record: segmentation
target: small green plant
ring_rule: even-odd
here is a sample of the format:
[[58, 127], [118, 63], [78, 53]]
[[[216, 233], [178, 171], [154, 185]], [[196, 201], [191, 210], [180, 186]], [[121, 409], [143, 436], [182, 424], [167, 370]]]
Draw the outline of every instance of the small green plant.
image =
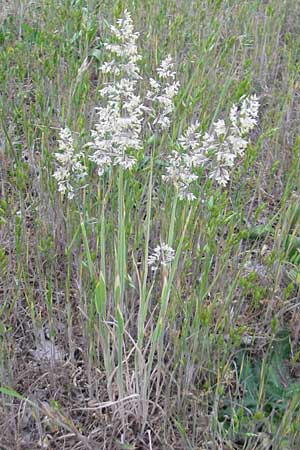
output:
[[288, 367], [291, 351], [288, 330], [281, 330], [273, 339], [268, 353], [261, 359], [250, 354], [247, 350], [240, 353], [235, 362], [238, 375], [234, 396], [226, 397], [226, 392], [223, 396], [222, 406], [219, 411], [219, 420], [225, 423], [225, 426], [231, 434], [233, 440], [239, 440], [246, 442], [249, 436], [250, 429], [254, 436], [259, 433], [268, 431], [267, 424], [271, 420], [271, 430], [274, 431], [281, 423], [287, 411], [290, 411], [291, 417], [296, 418], [299, 413], [300, 399], [300, 383], [293, 380]]

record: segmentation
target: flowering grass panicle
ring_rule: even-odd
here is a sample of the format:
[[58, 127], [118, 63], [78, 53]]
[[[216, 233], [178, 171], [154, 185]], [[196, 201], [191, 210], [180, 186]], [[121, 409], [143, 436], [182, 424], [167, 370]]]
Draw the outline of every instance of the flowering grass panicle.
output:
[[57, 168], [53, 175], [58, 183], [58, 190], [63, 194], [67, 194], [68, 198], [71, 199], [75, 196], [75, 185], [83, 178], [87, 175], [86, 168], [82, 161], [83, 152], [75, 152], [73, 138], [69, 128], [62, 128], [59, 133], [59, 152], [55, 153], [54, 155], [57, 162]]
[[238, 134], [243, 135], [248, 134], [257, 124], [258, 115], [259, 107], [259, 101], [256, 95], [251, 95], [253, 96], [243, 98], [240, 110], [237, 109], [236, 105], [233, 105], [230, 115], [231, 123], [232, 123], [232, 127], [236, 129]]
[[215, 141], [214, 145], [216, 150], [211, 161], [211, 169], [209, 177], [222, 186], [226, 186], [230, 179], [230, 169], [234, 167], [235, 162], [237, 157], [243, 157], [249, 142], [247, 136], [254, 128], [257, 124], [259, 105], [258, 98], [254, 95], [247, 97], [243, 97], [240, 109], [235, 104], [231, 107], [230, 114], [230, 126], [226, 127], [224, 120], [219, 121], [214, 123], [212, 136]]
[[152, 253], [148, 258], [148, 265], [151, 266], [152, 271], [157, 271], [160, 265], [165, 266], [163, 267], [168, 267], [174, 259], [175, 255], [175, 253], [174, 249], [165, 243], [162, 243], [162, 244], [156, 247], [155, 248]]
[[248, 144], [247, 136], [252, 129], [256, 126], [258, 117], [259, 103], [258, 98], [254, 95], [247, 97], [243, 97], [240, 108], [234, 104], [231, 108], [229, 118], [229, 123], [227, 126], [225, 120], [218, 120], [212, 124], [211, 131], [203, 134], [199, 131], [200, 125], [198, 121], [191, 125], [186, 131], [178, 140], [178, 144], [181, 148], [181, 152], [174, 151], [169, 155], [166, 170], [166, 174], [162, 177], [166, 181], [172, 182], [176, 188], [180, 199], [194, 200], [196, 197], [191, 191], [193, 182], [197, 180], [198, 176], [194, 172], [197, 167], [205, 167], [208, 177], [215, 181], [222, 186], [226, 186], [230, 179], [230, 172], [234, 166], [237, 158], [243, 156]]
[[152, 128], [158, 127], [158, 129], [163, 130], [168, 129], [171, 123], [169, 115], [174, 111], [174, 98], [177, 94], [180, 86], [179, 82], [175, 80], [176, 73], [173, 69], [174, 65], [171, 56], [169, 55], [162, 61], [160, 66], [157, 68], [158, 80], [151, 78], [149, 79], [150, 87], [146, 95], [146, 99], [150, 102], [150, 106], [149, 110], [153, 119]]
[[136, 41], [139, 35], [133, 31], [133, 24], [129, 12], [125, 10], [124, 17], [117, 21], [117, 26], [109, 27], [116, 43], [112, 44], [106, 43], [105, 47], [111, 58], [100, 67], [101, 72], [112, 80], [99, 91], [106, 105], [96, 108], [98, 120], [91, 133], [92, 139], [87, 145], [91, 148], [92, 153], [88, 158], [97, 165], [100, 177], [108, 166], [119, 165], [128, 170], [136, 163], [136, 158], [132, 151], [136, 151], [142, 148], [141, 136], [143, 115], [143, 106], [140, 98], [136, 93], [136, 86], [140, 76], [137, 63], [141, 57], [138, 53]]
[[192, 172], [192, 160], [188, 154], [183, 154], [179, 152], [174, 150], [168, 158], [168, 164], [166, 170], [166, 174], [162, 176], [163, 181], [170, 182], [174, 184], [178, 192], [179, 199], [183, 200], [185, 199], [189, 201], [196, 198], [194, 194], [190, 191], [190, 187], [193, 182], [197, 180], [198, 176]]
[[104, 63], [100, 69], [103, 73], [110, 73], [117, 76], [121, 74], [126, 75], [129, 77], [140, 78], [139, 69], [136, 63], [141, 59], [141, 56], [139, 55], [136, 42], [139, 36], [139, 33], [134, 31], [133, 21], [129, 12], [125, 9], [123, 17], [117, 20], [117, 26], [110, 25], [110, 32], [117, 42], [113, 44], [105, 43], [104, 46], [112, 56], [111, 61]]

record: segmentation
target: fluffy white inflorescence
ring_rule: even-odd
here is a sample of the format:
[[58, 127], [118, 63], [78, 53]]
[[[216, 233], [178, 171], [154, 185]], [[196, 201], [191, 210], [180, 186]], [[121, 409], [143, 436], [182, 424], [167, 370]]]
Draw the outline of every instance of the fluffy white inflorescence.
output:
[[178, 195], [179, 199], [193, 200], [196, 198], [193, 193], [190, 192], [190, 186], [193, 182], [197, 180], [197, 175], [192, 172], [192, 161], [188, 154], [184, 154], [177, 151], [173, 151], [169, 157], [165, 175], [163, 175], [163, 181], [170, 182], [174, 183], [178, 191]]
[[254, 95], [249, 97], [243, 98], [240, 108], [235, 105], [233, 105], [230, 111], [230, 123], [227, 127], [224, 120], [219, 120], [213, 124], [211, 133], [206, 133], [202, 134], [199, 130], [200, 125], [198, 121], [193, 124], [186, 130], [185, 134], [178, 139], [178, 143], [181, 148], [181, 152], [173, 151], [169, 157], [165, 175], [162, 178], [167, 181], [173, 182], [177, 189], [179, 198], [184, 199], [191, 200], [195, 199], [195, 195], [191, 191], [191, 185], [199, 177], [194, 173], [194, 169], [201, 166], [205, 167], [208, 172], [208, 176], [220, 185], [225, 186], [230, 179], [230, 171], [234, 166], [237, 157], [242, 157], [248, 144], [247, 135], [256, 125], [258, 116], [259, 104], [258, 98]]
[[170, 124], [170, 115], [174, 109], [174, 98], [177, 94], [180, 86], [178, 81], [175, 81], [176, 72], [173, 71], [174, 64], [173, 63], [170, 54], [161, 64], [157, 69], [158, 77], [159, 81], [152, 78], [149, 79], [150, 88], [146, 95], [146, 99], [149, 101], [151, 106], [148, 110], [152, 114], [153, 120], [152, 127], [155, 128], [156, 126], [161, 130], [165, 130], [169, 128]]
[[143, 113], [143, 108], [140, 97], [136, 93], [136, 85], [140, 78], [137, 62], [141, 57], [138, 53], [136, 42], [139, 34], [134, 32], [132, 20], [129, 12], [125, 11], [123, 18], [117, 21], [117, 27], [111, 25], [110, 29], [116, 43], [112, 44], [105, 44], [105, 48], [110, 54], [111, 60], [103, 64], [100, 69], [102, 73], [112, 77], [112, 81], [100, 90], [100, 94], [105, 101], [106, 105], [97, 108], [98, 121], [91, 133], [92, 141], [87, 144], [94, 152], [89, 156], [90, 160], [96, 163], [100, 177], [108, 166], [119, 165], [128, 170], [136, 163], [136, 158], [130, 152], [139, 150], [142, 146], [141, 137]]
[[58, 144], [59, 142], [59, 152], [54, 154], [56, 160], [58, 164], [56, 171], [53, 175], [58, 183], [58, 189], [62, 194], [66, 194], [70, 200], [74, 197], [74, 185], [87, 175], [85, 166], [82, 162], [83, 154], [82, 152], [75, 152], [73, 140], [71, 132], [68, 127], [60, 130]]
[[154, 272], [158, 269], [159, 265], [165, 266], [165, 267], [169, 266], [174, 259], [175, 255], [175, 252], [173, 248], [169, 246], [165, 243], [162, 243], [162, 245], [155, 248], [152, 253], [149, 257], [148, 260], [148, 264]]

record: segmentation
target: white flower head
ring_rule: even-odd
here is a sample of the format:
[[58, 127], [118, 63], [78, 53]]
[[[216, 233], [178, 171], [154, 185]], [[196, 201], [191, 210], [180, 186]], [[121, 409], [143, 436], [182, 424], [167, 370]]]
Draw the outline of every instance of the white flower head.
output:
[[220, 186], [226, 186], [230, 179], [230, 170], [234, 167], [236, 159], [243, 156], [248, 144], [247, 136], [257, 123], [259, 104], [258, 98], [254, 95], [247, 97], [242, 97], [240, 107], [235, 104], [231, 107], [229, 117], [231, 123], [228, 127], [223, 119], [213, 123], [212, 139], [214, 139], [214, 151], [211, 158], [209, 178], [214, 179]]
[[151, 266], [152, 271], [154, 271], [158, 270], [159, 266], [161, 265], [165, 267], [171, 266], [170, 265], [174, 259], [175, 255], [175, 253], [174, 249], [165, 243], [162, 243], [162, 244], [156, 247], [148, 258], [148, 265]]
[[243, 100], [241, 107], [240, 116], [241, 131], [241, 134], [248, 134], [257, 124], [257, 122], [259, 106], [258, 98], [254, 95], [247, 97]]
[[180, 85], [178, 81], [174, 81], [176, 73], [173, 69], [174, 65], [170, 55], [162, 61], [160, 66], [157, 68], [158, 80], [151, 78], [149, 79], [150, 87], [146, 95], [147, 100], [150, 102], [150, 108], [148, 108], [152, 115], [153, 119], [152, 128], [158, 127], [161, 130], [165, 130], [169, 128], [171, 123], [170, 118], [171, 113], [174, 111], [174, 99], [178, 93]]
[[170, 182], [174, 184], [178, 192], [178, 199], [183, 200], [191, 201], [195, 199], [195, 195], [191, 191], [191, 185], [199, 178], [196, 174], [192, 172], [193, 162], [188, 154], [183, 154], [174, 150], [168, 157], [166, 171], [165, 175], [163, 175], [163, 181]]
[[153, 94], [151, 93], [153, 92], [157, 94], [158, 94], [159, 90], [160, 90], [160, 86], [159, 82], [152, 78], [150, 78], [149, 81], [150, 86], [152, 90], [153, 91], [151, 92], [150, 90], [149, 93], [147, 94], [149, 97]]
[[176, 72], [173, 71], [174, 64], [173, 63], [171, 55], [168, 55], [161, 63], [161, 65], [157, 68], [157, 72], [159, 76], [159, 78], [163, 79], [167, 79], [169, 78], [174, 79], [176, 75]]
[[193, 183], [198, 179], [195, 169], [199, 167], [204, 167], [210, 179], [222, 186], [226, 186], [230, 179], [230, 173], [235, 164], [236, 159], [243, 156], [248, 144], [247, 135], [254, 128], [257, 123], [259, 104], [257, 97], [255, 95], [242, 98], [240, 107], [233, 105], [230, 111], [230, 124], [226, 126], [226, 121], [222, 119], [217, 121], [212, 124], [211, 131], [203, 134], [199, 131], [200, 125], [198, 121], [189, 126], [183, 135], [179, 137], [178, 142], [184, 152], [181, 153], [174, 151], [168, 156], [166, 172], [163, 176], [163, 180], [173, 183], [177, 189], [179, 198], [189, 200], [193, 200], [195, 197], [191, 191]]
[[250, 97], [241, 97], [241, 105], [239, 109], [236, 105], [233, 105], [230, 111], [230, 119], [232, 126], [233, 131], [238, 134], [242, 136], [248, 134], [257, 124], [258, 115], [259, 107], [259, 101], [257, 95], [251, 95]]
[[97, 108], [97, 123], [91, 133], [92, 139], [87, 145], [93, 151], [88, 158], [97, 165], [99, 177], [103, 174], [108, 167], [119, 165], [126, 170], [132, 168], [137, 161], [134, 152], [142, 148], [141, 134], [144, 109], [140, 98], [136, 92], [137, 83], [140, 78], [137, 62], [140, 58], [136, 43], [138, 36], [133, 30], [133, 24], [130, 14], [126, 9], [123, 17], [117, 21], [117, 26], [111, 26], [110, 30], [116, 41], [114, 44], [104, 44], [112, 59], [101, 66], [101, 71], [111, 77], [111, 82], [107, 83], [100, 91], [104, 105]]
[[214, 128], [216, 133], [218, 137], [223, 136], [226, 134], [226, 128], [225, 121], [223, 120], [218, 120], [218, 121], [214, 123]]
[[230, 179], [230, 175], [228, 169], [227, 170], [226, 166], [220, 166], [222, 165], [218, 166], [210, 172], [209, 177], [210, 178], [216, 181], [219, 185], [226, 186]]
[[55, 153], [54, 155], [57, 162], [57, 168], [53, 175], [53, 177], [58, 181], [58, 191], [67, 195], [69, 199], [73, 198], [75, 194], [74, 189], [75, 191], [74, 185], [87, 175], [86, 169], [82, 161], [84, 153], [75, 151], [71, 132], [69, 128], [62, 128], [59, 133], [59, 152]]
[[179, 137], [178, 141], [183, 149], [187, 152], [191, 150], [194, 151], [199, 148], [199, 147], [201, 140], [202, 134], [198, 130], [200, 126], [200, 125], [199, 121], [196, 121], [189, 126], [183, 135]]
[[238, 109], [237, 105], [233, 104], [230, 110], [230, 120], [233, 127], [237, 128], [238, 126]]
[[[139, 33], [135, 32], [131, 16], [128, 10], [125, 10], [122, 18], [117, 20], [117, 26], [110, 25], [110, 29], [111, 33], [115, 38], [117, 42], [113, 44], [105, 43], [104, 46], [112, 55], [112, 60], [108, 62], [104, 62], [100, 69], [104, 73], [111, 73], [114, 75], [118, 75], [121, 71], [129, 77], [140, 78], [139, 72], [139, 68], [136, 63], [142, 58], [139, 54], [136, 43]], [[115, 59], [119, 59], [118, 65]]]

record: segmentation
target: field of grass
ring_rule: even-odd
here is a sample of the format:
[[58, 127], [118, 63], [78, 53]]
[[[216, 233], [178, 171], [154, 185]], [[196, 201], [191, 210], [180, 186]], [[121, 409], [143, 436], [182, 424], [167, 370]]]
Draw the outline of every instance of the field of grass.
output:
[[[0, 449], [7, 450], [118, 450], [300, 450], [300, 67], [300, 2], [293, 0], [0, 0]], [[92, 156], [93, 131], [98, 120], [97, 107], [105, 110], [108, 100], [99, 90], [117, 82], [122, 73], [99, 70], [112, 57], [106, 43], [118, 44], [111, 27], [127, 12], [132, 19], [137, 38], [139, 76], [133, 83], [135, 92], [149, 109], [149, 79], [158, 77], [157, 68], [170, 54], [176, 74], [170, 81], [180, 83], [167, 116], [171, 123], [159, 128], [162, 112], [143, 110], [136, 128], [140, 142], [125, 149], [136, 159], [131, 169], [109, 163], [101, 175]], [[248, 144], [244, 155], [235, 159], [225, 187], [209, 176], [207, 166], [193, 166], [192, 199], [181, 198], [180, 183], [164, 177], [175, 151], [183, 154], [180, 138], [191, 124], [199, 120], [199, 134], [212, 133], [217, 120], [228, 122], [232, 106], [255, 94], [260, 102], [257, 124], [247, 137]], [[54, 176], [59, 167], [59, 154], [63, 155], [62, 130], [70, 128], [73, 149], [86, 173], [83, 179], [72, 178], [73, 196], [59, 191], [59, 180]], [[104, 140], [116, 135], [111, 114], [112, 130], [103, 132]], [[116, 57], [115, 67], [122, 67]]]

